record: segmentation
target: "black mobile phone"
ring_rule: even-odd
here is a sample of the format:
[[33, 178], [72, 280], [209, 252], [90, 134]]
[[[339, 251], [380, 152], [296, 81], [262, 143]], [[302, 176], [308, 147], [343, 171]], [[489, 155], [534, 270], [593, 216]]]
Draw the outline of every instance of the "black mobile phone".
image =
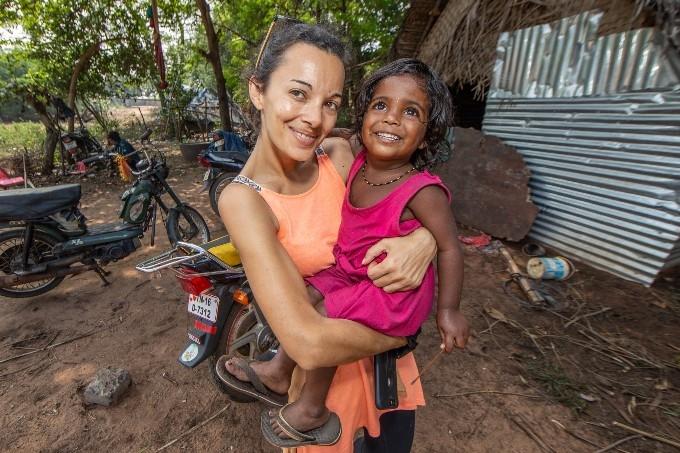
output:
[[375, 404], [378, 409], [395, 409], [398, 405], [397, 373], [396, 368], [397, 353], [394, 349], [374, 356], [374, 376], [375, 398]]

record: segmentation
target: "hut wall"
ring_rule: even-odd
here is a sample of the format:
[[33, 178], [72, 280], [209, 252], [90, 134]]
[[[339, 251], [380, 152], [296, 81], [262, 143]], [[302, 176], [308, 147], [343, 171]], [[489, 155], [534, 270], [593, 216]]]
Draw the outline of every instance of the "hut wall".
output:
[[567, 255], [630, 280], [650, 286], [660, 270], [680, 263], [680, 93], [677, 60], [667, 57], [655, 29], [641, 29], [605, 36], [596, 35], [602, 14], [588, 12], [550, 24], [521, 30], [500, 36], [493, 82], [489, 94], [483, 126], [485, 132], [499, 137], [522, 153], [532, 172], [532, 199], [541, 209], [529, 235]]

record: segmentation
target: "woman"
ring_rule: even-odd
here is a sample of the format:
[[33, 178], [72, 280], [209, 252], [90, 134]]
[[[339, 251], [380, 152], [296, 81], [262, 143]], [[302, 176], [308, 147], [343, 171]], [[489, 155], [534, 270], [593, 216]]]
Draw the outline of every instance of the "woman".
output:
[[[348, 364], [339, 368], [327, 399], [328, 406], [340, 415], [345, 432], [337, 446], [322, 451], [351, 452], [356, 428], [365, 427], [373, 438], [378, 437], [383, 423], [385, 430], [401, 433], [400, 450], [388, 446], [389, 451], [409, 451], [413, 434], [413, 410], [424, 402], [421, 384], [408, 385], [418, 373], [411, 353], [399, 361], [398, 370], [406, 389], [400, 395], [400, 411], [381, 419], [373, 401], [371, 356], [406, 344], [404, 339], [387, 337], [352, 321], [324, 318], [310, 305], [302, 276], [312, 275], [333, 263], [332, 248], [337, 238], [344, 187], [353, 156], [348, 142], [342, 139], [325, 139], [335, 124], [344, 86], [344, 48], [337, 38], [318, 26], [297, 24], [278, 31], [264, 49], [249, 83], [249, 95], [261, 119], [260, 134], [252, 154], [238, 179], [224, 190], [219, 201], [220, 213], [232, 240], [238, 249], [253, 292], [273, 331], [292, 359], [305, 369]], [[434, 253], [434, 241], [429, 233], [420, 229], [409, 238], [383, 240], [370, 249], [364, 261], [374, 282], [388, 291], [408, 289], [419, 284]], [[267, 374], [267, 363], [227, 362], [220, 360], [218, 370], [227, 384], [257, 380], [270, 396], [282, 396], [289, 383]], [[373, 261], [385, 253], [383, 262]]]

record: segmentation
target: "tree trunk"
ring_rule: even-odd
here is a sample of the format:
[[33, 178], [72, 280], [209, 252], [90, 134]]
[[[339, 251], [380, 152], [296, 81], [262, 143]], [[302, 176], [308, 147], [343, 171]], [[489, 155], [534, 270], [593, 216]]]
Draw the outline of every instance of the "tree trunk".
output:
[[41, 171], [42, 175], [47, 175], [51, 174], [54, 167], [54, 154], [59, 138], [58, 130], [54, 126], [48, 114], [46, 105], [32, 94], [28, 94], [26, 98], [38, 115], [41, 122], [45, 126], [46, 135], [43, 147], [43, 163]]
[[[52, 128], [46, 129], [46, 136], [44, 144], [44, 148], [43, 163], [41, 171], [42, 175], [49, 175], [52, 173], [54, 166], [54, 156], [56, 148], [58, 143], [59, 137], [58, 131]], [[63, 159], [63, 156], [60, 157]]]
[[[67, 104], [75, 113], [75, 102], [77, 87], [77, 81], [80, 74], [84, 70], [85, 70], [91, 58], [100, 51], [101, 41], [98, 41], [87, 48], [79, 58], [73, 69], [70, 81]], [[68, 131], [73, 133], [74, 127], [74, 117], [68, 118]]]
[[210, 9], [206, 0], [195, 0], [200, 11], [207, 38], [208, 46], [208, 53], [203, 52], [203, 56], [209, 61], [212, 66], [216, 81], [216, 87], [219, 103], [220, 117], [222, 128], [228, 131], [232, 130], [229, 105], [229, 98], [226, 87], [226, 83], [223, 72], [220, 58], [218, 38], [215, 32], [212, 20], [210, 14]]

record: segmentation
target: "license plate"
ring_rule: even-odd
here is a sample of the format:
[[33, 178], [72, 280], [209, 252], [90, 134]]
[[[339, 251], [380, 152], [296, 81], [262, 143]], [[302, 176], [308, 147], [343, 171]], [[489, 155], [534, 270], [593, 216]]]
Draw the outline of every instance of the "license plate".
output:
[[211, 171], [209, 168], [205, 173], [203, 177], [203, 178], [204, 183], [205, 181], [209, 180], [211, 172]]
[[197, 295], [189, 294], [188, 312], [190, 313], [214, 323], [216, 322], [219, 303], [219, 298], [215, 296], [206, 294]]

